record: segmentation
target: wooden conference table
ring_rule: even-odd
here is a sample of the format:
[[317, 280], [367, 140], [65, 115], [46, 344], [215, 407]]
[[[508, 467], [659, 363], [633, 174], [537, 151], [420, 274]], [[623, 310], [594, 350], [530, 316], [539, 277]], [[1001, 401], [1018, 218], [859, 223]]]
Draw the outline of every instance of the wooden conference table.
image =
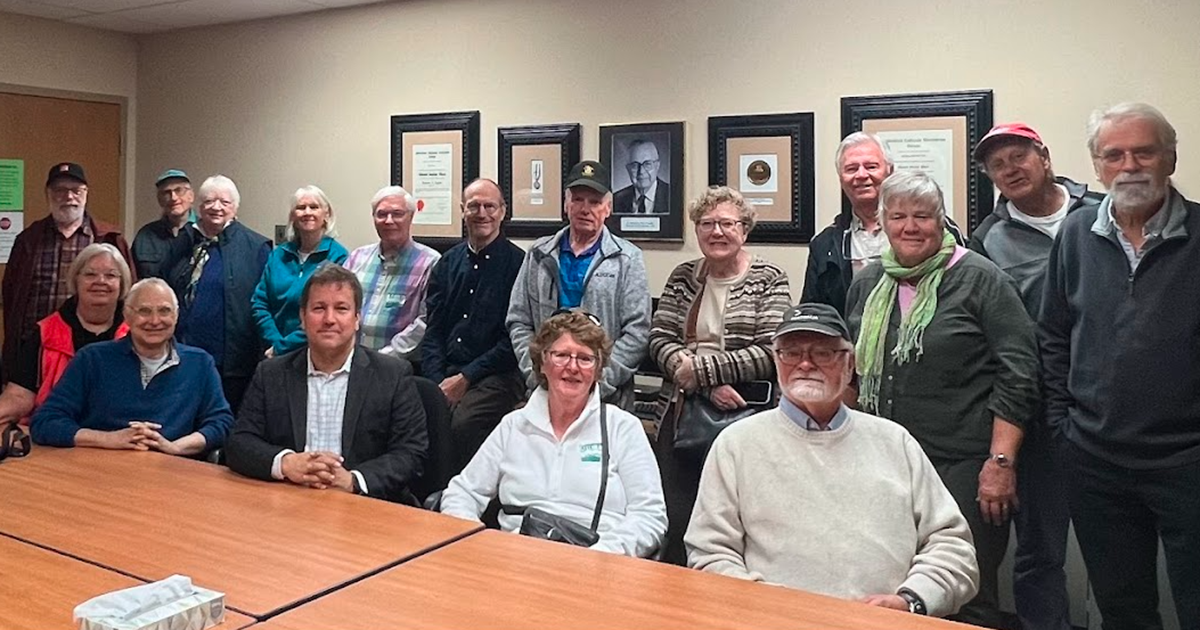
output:
[[0, 533], [66, 555], [143, 580], [156, 581], [177, 573], [190, 577], [196, 585], [225, 593], [228, 608], [260, 619], [478, 531], [482, 526], [439, 514], [333, 491], [322, 491], [243, 478], [222, 467], [152, 452], [116, 452], [93, 449], [35, 448], [28, 457], [0, 462]]
[[484, 531], [419, 557], [254, 626], [254, 630], [351, 630], [394, 627], [435, 629], [484, 628], [597, 628], [714, 629], [813, 628], [859, 630], [868, 628], [965, 629], [970, 626], [862, 605], [786, 588], [767, 586], [644, 560], [631, 559], [493, 531]]
[[[5, 576], [0, 593], [0, 626], [8, 630], [30, 630], [63, 629], [77, 627], [71, 616], [75, 606], [97, 595], [142, 584], [141, 581], [22, 542], [0, 535], [0, 575]], [[220, 630], [236, 630], [254, 624], [254, 619], [227, 610], [224, 623], [219, 626]]]

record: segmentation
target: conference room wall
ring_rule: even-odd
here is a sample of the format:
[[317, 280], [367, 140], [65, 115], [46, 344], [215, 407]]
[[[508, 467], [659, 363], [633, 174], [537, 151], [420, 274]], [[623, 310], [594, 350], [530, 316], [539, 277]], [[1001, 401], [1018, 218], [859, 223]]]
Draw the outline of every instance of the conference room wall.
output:
[[[0, 12], [0, 91], [4, 91], [87, 100], [88, 95], [118, 96], [126, 99], [125, 161], [125, 228], [134, 228], [137, 222], [132, 208], [139, 202], [154, 204], [153, 196], [137, 198], [134, 172], [136, 156], [137, 109], [136, 105], [138, 44], [133, 36], [43, 19]], [[36, 216], [46, 211], [43, 191], [39, 189], [25, 192], [26, 209]], [[21, 157], [4, 155], [0, 158]]]
[[[683, 120], [687, 126], [685, 196], [693, 197], [707, 185], [706, 120], [709, 115], [815, 111], [817, 224], [827, 225], [840, 209], [840, 192], [832, 158], [840, 133], [840, 96], [987, 88], [996, 90], [996, 120], [1022, 119], [1041, 129], [1061, 174], [1095, 183], [1085, 146], [1085, 118], [1096, 105], [1143, 98], [1161, 107], [1179, 129], [1184, 151], [1177, 182], [1200, 189], [1188, 155], [1200, 151], [1200, 118], [1188, 115], [1200, 100], [1200, 48], [1194, 45], [1200, 5], [1190, 0], [1161, 0], [1151, 3], [1015, 0], [986, 2], [864, 0], [850, 4], [789, 0], [738, 2], [499, 0], [417, 0], [141, 37], [139, 55], [139, 221], [152, 218], [152, 177], [165, 166], [179, 166], [195, 174], [224, 173], [237, 180], [243, 195], [241, 219], [265, 235], [285, 220], [290, 192], [306, 182], [321, 185], [334, 201], [344, 242], [352, 248], [375, 238], [366, 203], [389, 178], [389, 115], [475, 109], [482, 110], [481, 174], [495, 177], [497, 126], [576, 121], [584, 124], [583, 156], [597, 157], [599, 124]], [[657, 295], [674, 265], [699, 254], [693, 233], [682, 246], [646, 244], [651, 292]], [[752, 250], [785, 267], [799, 296], [807, 250], [801, 246], [753, 246]]]

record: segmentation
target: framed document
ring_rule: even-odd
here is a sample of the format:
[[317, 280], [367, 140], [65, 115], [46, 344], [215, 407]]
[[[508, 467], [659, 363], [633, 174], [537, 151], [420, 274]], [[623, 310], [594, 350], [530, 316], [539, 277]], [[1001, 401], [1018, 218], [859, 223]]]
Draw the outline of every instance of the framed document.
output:
[[812, 113], [777, 114], [709, 117], [708, 123], [709, 159], [709, 186], [727, 185], [739, 191], [756, 208], [757, 224], [746, 239], [751, 243], [808, 243], [815, 234], [814, 117]]
[[479, 176], [480, 111], [407, 115], [391, 116], [391, 183], [405, 188], [417, 201], [417, 213], [413, 220], [412, 235], [419, 241], [443, 252], [461, 240], [464, 233], [461, 206], [461, 194], [464, 185]]
[[[992, 211], [995, 202], [992, 182], [971, 166], [971, 150], [993, 125], [993, 92], [989, 90], [851, 97], [841, 98], [842, 137], [856, 131], [864, 131], [878, 135], [892, 155], [897, 170], [921, 170], [931, 176], [943, 190], [948, 214], [967, 235]], [[843, 199], [844, 208], [849, 209], [849, 200]]]
[[569, 171], [580, 159], [581, 125], [576, 123], [498, 128], [498, 162], [499, 181], [508, 210], [505, 232], [509, 237], [534, 238], [551, 234], [565, 226], [563, 184]]
[[683, 241], [684, 204], [683, 197], [684, 122], [667, 122], [600, 126], [600, 162], [610, 169], [613, 206], [607, 225], [614, 233], [628, 239], [679, 242]]

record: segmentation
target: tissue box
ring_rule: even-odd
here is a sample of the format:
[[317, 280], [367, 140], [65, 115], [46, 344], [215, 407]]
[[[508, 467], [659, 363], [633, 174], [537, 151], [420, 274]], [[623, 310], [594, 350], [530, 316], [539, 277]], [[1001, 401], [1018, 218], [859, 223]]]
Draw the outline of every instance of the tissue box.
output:
[[193, 586], [194, 593], [166, 604], [127, 620], [109, 618], [93, 620], [89, 619], [80, 619], [79, 630], [205, 630], [223, 622], [225, 614], [225, 594]]

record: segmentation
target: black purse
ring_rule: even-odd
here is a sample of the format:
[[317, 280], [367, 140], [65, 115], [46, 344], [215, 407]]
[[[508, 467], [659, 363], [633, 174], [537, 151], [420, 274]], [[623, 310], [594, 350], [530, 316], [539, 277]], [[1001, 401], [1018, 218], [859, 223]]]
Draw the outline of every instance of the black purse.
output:
[[703, 394], [684, 395], [679, 391], [679, 397], [673, 442], [673, 449], [679, 456], [696, 461], [703, 461], [719, 433], [733, 423], [760, 412], [769, 409], [774, 405], [752, 405], [734, 410], [722, 410], [715, 407], [707, 396]]
[[606, 492], [609, 467], [609, 448], [606, 415], [606, 404], [601, 401], [600, 412], [601, 438], [601, 480], [599, 492], [590, 527], [586, 527], [566, 518], [539, 508], [529, 507], [524, 508], [502, 505], [502, 510], [508, 515], [523, 514], [519, 533], [523, 535], [583, 547], [590, 547], [599, 541], [598, 527]]

